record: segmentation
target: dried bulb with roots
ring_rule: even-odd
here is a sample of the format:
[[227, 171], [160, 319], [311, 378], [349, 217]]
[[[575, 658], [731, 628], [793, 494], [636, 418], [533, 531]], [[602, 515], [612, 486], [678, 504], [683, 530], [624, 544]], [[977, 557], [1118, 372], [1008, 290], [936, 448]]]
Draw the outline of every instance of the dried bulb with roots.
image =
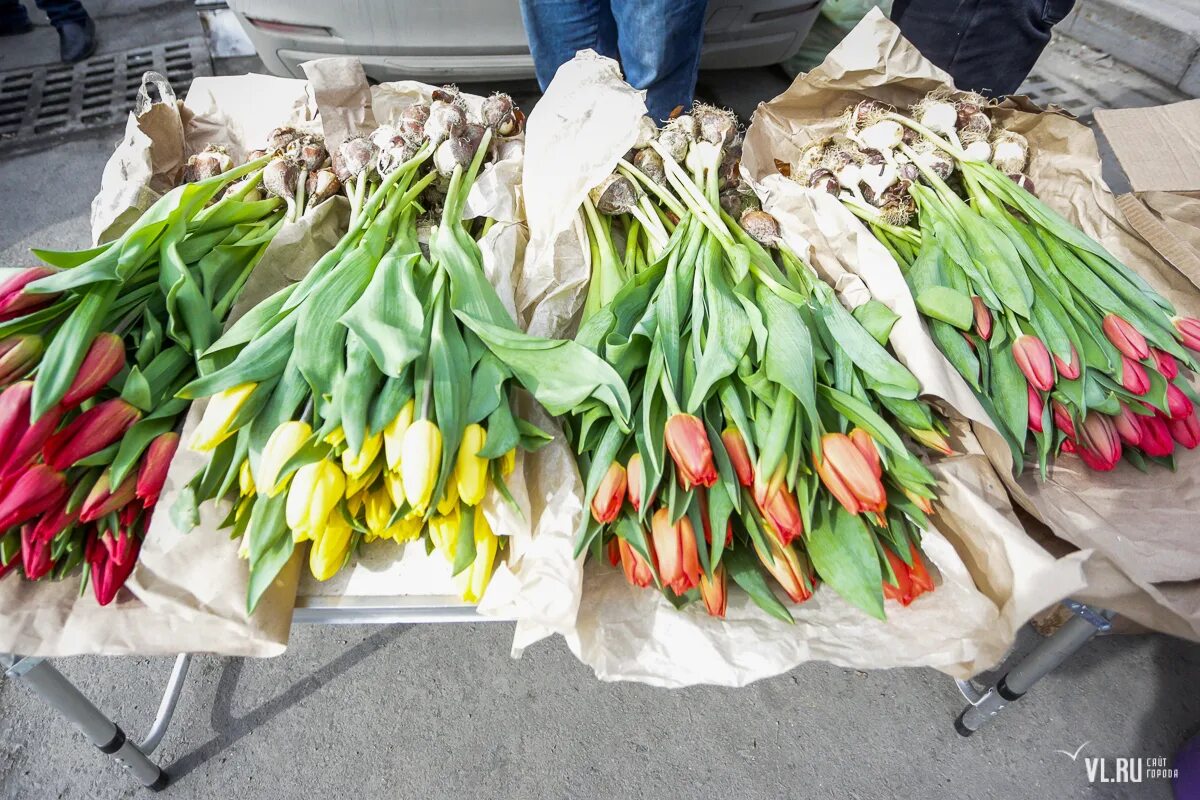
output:
[[675, 162], [682, 162], [686, 157], [691, 144], [692, 140], [686, 133], [679, 129], [668, 127], [661, 130], [658, 135], [658, 142]]
[[916, 159], [919, 164], [933, 173], [942, 180], [948, 180], [955, 170], [955, 162], [931, 143], [922, 143], [922, 146], [916, 149]]
[[966, 129], [971, 124], [971, 120], [977, 115], [982, 113], [987, 105], [987, 98], [977, 93], [971, 92], [965, 92], [956, 97], [954, 104], [958, 118], [957, 128]]
[[935, 92], [928, 95], [913, 107], [912, 112], [917, 122], [922, 126], [937, 134], [953, 136], [958, 126], [958, 109], [944, 94]]
[[742, 150], [740, 145], [733, 145], [726, 148], [723, 152], [721, 162], [717, 169], [718, 184], [719, 190], [738, 184], [741, 180], [740, 166]]
[[807, 145], [801, 152], [794, 167], [794, 175], [806, 176], [819, 167], [826, 161], [829, 149], [829, 140], [821, 140]]
[[435, 168], [443, 176], [451, 176], [457, 167], [465, 167], [470, 164], [475, 152], [477, 142], [473, 143], [464, 135], [462, 136], [452, 136], [442, 141], [435, 150], [433, 160]]
[[654, 140], [658, 133], [658, 129], [653, 119], [649, 116], [643, 115], [637, 124], [636, 138], [633, 145], [633, 149], [638, 150], [649, 148], [650, 142]]
[[368, 138], [378, 149], [383, 150], [391, 148], [404, 140], [397, 128], [389, 125], [382, 125], [369, 134]]
[[736, 115], [730, 111], [707, 105], [697, 104], [694, 109], [693, 116], [695, 123], [696, 134], [699, 139], [723, 147], [732, 144], [738, 134], [738, 123]]
[[1035, 185], [1031, 178], [1024, 173], [1010, 173], [1008, 176], [1013, 182], [1030, 194], [1036, 196]]
[[340, 164], [348, 177], [356, 177], [374, 165], [379, 149], [371, 140], [361, 136], [348, 139], [342, 143], [339, 149]]
[[431, 112], [430, 104], [422, 102], [407, 106], [401, 111], [397, 119], [396, 129], [401, 137], [410, 142], [419, 144], [425, 140], [425, 127]]
[[882, 152], [895, 150], [903, 140], [903, 126], [892, 120], [881, 120], [861, 130], [858, 137], [868, 148]]
[[871, 99], [866, 99], [853, 106], [849, 113], [849, 124], [854, 131], [872, 125], [893, 109], [891, 107], [879, 101]]
[[481, 109], [481, 116], [484, 126], [492, 130], [496, 136], [504, 137], [515, 136], [521, 132], [523, 116], [508, 94], [497, 92], [484, 100]]
[[808, 178], [807, 184], [809, 188], [829, 193], [836, 196], [840, 193], [841, 185], [838, 179], [832, 171], [826, 168], [819, 168], [811, 173]]
[[300, 139], [294, 155], [308, 172], [314, 172], [322, 167], [328, 158], [329, 154], [321, 137], [309, 136]]
[[283, 198], [289, 200], [294, 199], [301, 168], [299, 162], [289, 157], [280, 156], [273, 159], [264, 169], [262, 175], [263, 186], [271, 196]]
[[607, 215], [616, 215], [628, 213], [636, 206], [638, 197], [636, 189], [630, 180], [619, 174], [614, 173], [609, 175], [598, 185], [590, 190], [589, 195], [598, 212]]
[[761, 203], [747, 184], [741, 184], [734, 186], [730, 186], [719, 193], [719, 202], [722, 210], [732, 218], [737, 219], [747, 211], [761, 209]]
[[431, 102], [442, 102], [458, 106], [461, 110], [466, 111], [466, 103], [457, 85], [451, 84], [446, 84], [441, 87], [435, 88], [431, 93]]
[[891, 225], [902, 226], [909, 224], [916, 209], [915, 202], [909, 193], [907, 183], [898, 183], [887, 190], [881, 195], [879, 205], [882, 218]]
[[635, 151], [631, 164], [648, 178], [655, 183], [661, 185], [666, 185], [666, 177], [663, 159], [654, 149], [648, 147]]
[[1029, 145], [1024, 136], [1013, 131], [1001, 130], [992, 139], [992, 148], [991, 163], [1001, 171], [1007, 173], [1021, 173], [1025, 171], [1029, 160]]
[[202, 151], [189, 157], [185, 166], [183, 174], [183, 181], [188, 183], [205, 180], [225, 172], [233, 166], [233, 162], [224, 146], [210, 144]]
[[439, 100], [435, 100], [430, 107], [429, 116], [424, 125], [424, 131], [429, 142], [435, 146], [440, 145], [446, 139], [460, 134], [467, 123], [465, 111], [456, 104]]
[[284, 149], [288, 146], [301, 135], [295, 128], [288, 126], [278, 127], [271, 131], [267, 138], [267, 150], [272, 151], [279, 151]]
[[781, 231], [777, 219], [769, 213], [759, 210], [748, 210], [741, 215], [739, 222], [741, 227], [758, 243], [766, 247], [773, 247], [779, 243]]
[[334, 173], [332, 169], [324, 168], [309, 173], [306, 184], [306, 192], [309, 198], [308, 205], [317, 205], [337, 195], [341, 190], [342, 186], [341, 182]]

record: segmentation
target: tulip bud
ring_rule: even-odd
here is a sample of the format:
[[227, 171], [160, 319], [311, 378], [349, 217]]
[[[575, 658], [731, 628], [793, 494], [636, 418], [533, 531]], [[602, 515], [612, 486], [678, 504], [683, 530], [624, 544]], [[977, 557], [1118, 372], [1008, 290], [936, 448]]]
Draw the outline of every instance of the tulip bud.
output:
[[1012, 345], [1012, 353], [1017, 365], [1030, 384], [1042, 391], [1048, 391], [1053, 387], [1055, 380], [1054, 368], [1049, 354], [1043, 342], [1035, 336], [1026, 334], [1017, 338]]
[[1154, 457], [1166, 457], [1173, 453], [1175, 444], [1167, 420], [1160, 415], [1138, 417], [1142, 431], [1139, 446], [1146, 455]]
[[790, 544], [792, 540], [803, 532], [803, 522], [795, 496], [791, 492], [781, 487], [781, 490], [770, 493], [765, 503], [757, 503], [762, 514], [770, 526], [770, 532], [774, 533], [784, 545]]
[[1169, 419], [1166, 424], [1173, 439], [1187, 449], [1195, 449], [1200, 443], [1200, 420], [1194, 413], [1185, 417]]
[[1182, 419], [1193, 415], [1194, 409], [1191, 399], [1173, 383], [1169, 383], [1167, 387], [1166, 396], [1168, 411], [1168, 416], [1172, 419]]
[[20, 530], [22, 567], [25, 579], [33, 581], [40, 579], [50, 572], [54, 565], [51, 555], [51, 540], [39, 540], [34, 534], [34, 526], [26, 523]]
[[635, 511], [640, 511], [644, 477], [642, 460], [640, 454], [636, 452], [630, 457], [626, 470], [626, 482], [628, 497], [631, 504]]
[[505, 452], [500, 459], [500, 464], [501, 474], [506, 477], [511, 474], [515, 470], [516, 458], [516, 448], [514, 447]]
[[332, 518], [340, 516], [333, 513], [339, 501], [343, 498], [346, 486], [345, 477], [337, 465], [327, 459], [301, 466], [293, 476], [286, 500], [285, 517], [288, 526], [291, 530], [309, 538], [316, 538]]
[[475, 513], [473, 524], [473, 533], [475, 548], [475, 558], [466, 569], [454, 576], [455, 583], [463, 600], [475, 603], [480, 602], [491, 577], [495, 558], [499, 544], [498, 537], [493, 533], [484, 513]]
[[165, 482], [170, 464], [179, 444], [180, 436], [172, 431], [157, 436], [146, 449], [137, 475], [135, 495], [141, 500], [144, 508], [150, 508], [155, 505]]
[[400, 466], [405, 496], [410, 506], [420, 514], [424, 514], [429, 505], [439, 472], [442, 446], [442, 437], [439, 429], [432, 421], [423, 419], [414, 421], [405, 432], [402, 440]]
[[31, 399], [33, 387], [33, 381], [22, 381], [11, 385], [0, 393], [0, 459], [5, 459], [12, 453], [17, 444], [30, 426]]
[[628, 488], [627, 471], [619, 462], [614, 461], [609, 466], [591, 502], [591, 512], [594, 519], [601, 524], [607, 524], [615, 521], [619, 514]]
[[14, 447], [8, 454], [1, 477], [7, 479], [14, 475], [37, 458], [45, 445], [57, 428], [63, 414], [62, 406], [54, 406], [32, 425], [26, 428]]
[[404, 434], [412, 423], [416, 403], [410, 399], [401, 409], [393, 420], [386, 425], [383, 432], [384, 445], [387, 468], [393, 471], [398, 470], [401, 459], [401, 445]]
[[1101, 471], [1112, 470], [1120, 461], [1122, 450], [1120, 438], [1112, 418], [1107, 415], [1092, 411], [1087, 414], [1080, 430], [1079, 455], [1091, 468]]
[[935, 429], [923, 429], [909, 428], [908, 431], [912, 437], [925, 446], [935, 450], [945, 455], [953, 455], [954, 451], [946, 437]]
[[68, 499], [65, 495], [57, 504], [41, 514], [32, 530], [33, 537], [48, 543], [63, 531], [78, 521], [78, 512], [67, 511]]
[[1143, 429], [1139, 417], [1126, 404], [1120, 403], [1120, 413], [1113, 418], [1113, 423], [1121, 440], [1124, 444], [1136, 447], [1140, 445], [1143, 435]]
[[62, 398], [62, 405], [69, 410], [93, 396], [124, 368], [126, 361], [125, 347], [122, 338], [112, 333], [104, 332], [97, 335], [93, 340], [70, 386]]
[[286, 488], [291, 479], [291, 473], [280, 480], [279, 474], [286, 463], [299, 452], [312, 435], [312, 428], [307, 422], [291, 420], [282, 423], [273, 431], [264, 446], [259, 462], [258, 477], [255, 482], [259, 492], [269, 497], [273, 497]]
[[123, 531], [116, 538], [108, 530], [101, 535], [92, 539], [88, 545], [86, 559], [91, 567], [91, 575], [90, 579], [97, 602], [102, 606], [110, 604], [131, 573], [136, 562], [141, 543], [140, 538]]
[[385, 488], [378, 487], [363, 493], [365, 497], [363, 503], [364, 521], [367, 529], [372, 535], [382, 538], [390, 538], [391, 531], [388, 527], [394, 508]]
[[1069, 409], [1063, 404], [1057, 400], [1052, 400], [1052, 410], [1055, 426], [1064, 433], [1070, 439], [1076, 438], [1076, 431], [1072, 415]]
[[347, 477], [351, 479], [358, 479], [364, 476], [374, 463], [383, 446], [383, 438], [381, 433], [365, 436], [361, 447], [357, 453], [353, 452], [348, 448], [342, 452], [341, 457], [342, 468]]
[[106, 469], [96, 481], [81, 507], [79, 516], [81, 523], [94, 521], [125, 506], [135, 499], [137, 473], [130, 473], [116, 488], [110, 487], [110, 471]]
[[34, 334], [22, 334], [7, 337], [0, 341], [0, 386], [6, 386], [28, 374], [38, 364], [44, 349], [44, 342], [41, 336]]
[[838, 433], [830, 433], [821, 437], [821, 454], [814, 453], [813, 459], [819, 476], [826, 487], [850, 513], [856, 514], [862, 511], [882, 512], [887, 506], [886, 493], [879, 478], [867, 458], [848, 436]]
[[384, 485], [387, 492], [393, 503], [396, 507], [400, 507], [406, 503], [402, 479], [399, 474], [389, 470], [384, 472]]
[[1200, 319], [1175, 317], [1173, 323], [1183, 345], [1192, 350], [1200, 352]]
[[754, 470], [750, 458], [747, 445], [742, 435], [738, 429], [732, 426], [726, 428], [720, 435], [740, 484], [745, 487], [752, 487], [754, 480]]
[[258, 383], [248, 382], [227, 389], [211, 397], [199, 423], [193, 431], [189, 444], [191, 450], [199, 452], [207, 452], [212, 450], [235, 432], [232, 428], [243, 406], [247, 403], [258, 387]]
[[1171, 355], [1163, 351], [1156, 348], [1152, 348], [1151, 353], [1156, 363], [1157, 370], [1169, 381], [1174, 380], [1178, 374], [1178, 365], [1176, 359]]
[[10, 528], [43, 513], [61, 502], [67, 496], [67, 486], [65, 476], [61, 473], [44, 464], [36, 464], [23, 472], [6, 487], [6, 492], [0, 500], [0, 531]]
[[759, 560], [780, 585], [793, 603], [803, 602], [812, 597], [810, 585], [806, 577], [808, 571], [794, 547], [781, 545], [774, 537], [764, 537], [769, 551], [765, 553], [756, 549]]
[[317, 531], [309, 553], [309, 566], [311, 574], [319, 581], [326, 581], [338, 572], [348, 557], [352, 531], [350, 525], [338, 514], [332, 514], [328, 519], [321, 530]]
[[977, 295], [972, 295], [972, 300], [974, 315], [974, 328], [977, 334], [985, 341], [989, 341], [992, 334], [992, 317], [990, 311], [981, 297]]
[[[622, 567], [628, 582], [632, 585], [643, 588], [651, 586], [654, 581], [654, 570], [650, 563], [637, 551], [630, 546], [626, 540], [618, 538], [618, 546]], [[652, 556], [655, 552], [648, 536], [646, 540]]]
[[902, 490], [906, 497], [918, 507], [924, 514], [931, 515], [934, 513], [934, 509], [931, 498], [919, 494], [907, 488], [903, 488]]
[[605, 544], [605, 551], [606, 557], [610, 565], [614, 567], [620, 562], [620, 558], [619, 539], [614, 536]]
[[1069, 361], [1065, 362], [1056, 354], [1051, 355], [1057, 371], [1060, 376], [1069, 380], [1075, 380], [1080, 376], [1081, 372], [1080, 361], [1076, 350], [1072, 344], [1071, 348]]
[[455, 468], [459, 498], [467, 505], [476, 506], [482, 501], [486, 491], [488, 480], [488, 460], [477, 455], [486, 445], [486, 430], [478, 424], [473, 423], [464, 428], [462, 440], [457, 455]]
[[686, 515], [673, 524], [670, 519], [670, 510], [661, 508], [653, 514], [651, 531], [661, 579], [664, 585], [672, 589], [676, 595], [681, 595], [698, 586], [701, 572], [695, 535], [690, 519]]
[[448, 476], [442, 496], [436, 504], [435, 509], [438, 514], [443, 516], [449, 514], [459, 507], [459, 497], [458, 488], [457, 468], [451, 470], [451, 474]]
[[918, 551], [910, 546], [911, 567], [885, 546], [884, 551], [892, 572], [897, 580], [897, 584], [890, 584], [885, 580], [883, 586], [883, 593], [886, 598], [896, 600], [904, 606], [908, 606], [920, 595], [933, 590], [934, 586]]
[[860, 428], [854, 428], [849, 432], [849, 437], [855, 446], [863, 455], [876, 478], [882, 478], [882, 467], [878, 450], [870, 434]]
[[700, 576], [700, 592], [708, 614], [715, 617], [724, 618], [727, 605], [727, 578], [725, 565], [721, 562], [713, 571], [713, 576], [711, 580], [702, 572]]
[[25, 290], [27, 285], [42, 278], [55, 274], [57, 270], [38, 266], [24, 269], [13, 275], [0, 286], [0, 323], [34, 312], [51, 304], [57, 299], [59, 293], [36, 293]]
[[1131, 393], [1139, 396], [1147, 393], [1150, 388], [1150, 379], [1145, 369], [1140, 362], [1134, 360], [1127, 356], [1122, 356], [1122, 386]]
[[1043, 424], [1044, 404], [1042, 394], [1031, 385], [1027, 384], [1028, 396], [1028, 425], [1029, 429], [1040, 433], [1043, 432]]
[[665, 442], [686, 489], [695, 486], [710, 487], [715, 484], [718, 476], [704, 423], [694, 415], [677, 413], [668, 418], [665, 429]]
[[141, 418], [142, 414], [137, 408], [119, 397], [103, 402], [83, 412], [62, 429], [47, 439], [43, 449], [43, 457], [46, 463], [58, 470], [65, 470], [80, 460], [100, 451], [119, 440], [131, 426]]
[[1116, 314], [1108, 313], [1103, 319], [1102, 328], [1107, 338], [1123, 355], [1135, 360], [1140, 360], [1148, 358], [1150, 353], [1149, 347], [1143, 335], [1128, 321]]

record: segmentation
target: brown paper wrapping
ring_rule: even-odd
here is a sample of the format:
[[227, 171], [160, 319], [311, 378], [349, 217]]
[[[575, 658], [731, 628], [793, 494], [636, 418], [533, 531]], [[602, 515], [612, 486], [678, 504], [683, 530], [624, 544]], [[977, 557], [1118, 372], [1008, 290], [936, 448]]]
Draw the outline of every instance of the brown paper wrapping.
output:
[[[975, 436], [1014, 500], [1057, 535], [1083, 550], [1086, 589], [1063, 588], [1077, 597], [1108, 606], [1149, 627], [1200, 639], [1200, 542], [1195, 535], [1195, 509], [1200, 501], [1200, 453], [1181, 451], [1176, 472], [1155, 468], [1145, 475], [1125, 463], [1111, 473], [1090, 473], [1073, 457], [1060, 458], [1043, 483], [1032, 469], [1013, 479], [1010, 453], [976, 403], [962, 398], [963, 383], [926, 338], [917, 319], [891, 341], [898, 354], [923, 382], [924, 389], [973, 422]], [[779, 175], [775, 160], [792, 164], [806, 143], [834, 132], [837, 117], [848, 105], [867, 97], [906, 107], [933, 89], [951, 87], [950, 77], [924, 58], [878, 10], [871, 12], [815, 71], [801, 77], [783, 94], [759, 108], [747, 136], [742, 162], [745, 173], [763, 191], [768, 209], [822, 208], [822, 217], [834, 215], [832, 198], [822, 199]], [[1189, 277], [1163, 260], [1132, 231], [1102, 179], [1098, 152], [1092, 133], [1066, 115], [1041, 110], [1024, 98], [1011, 98], [996, 112], [1004, 125], [1026, 135], [1033, 151], [1030, 173], [1042, 199], [1103, 244], [1162, 292], [1184, 314], [1195, 315], [1200, 307], [1200, 292]], [[875, 250], [869, 258], [848, 249], [838, 266], [858, 277], [903, 317], [914, 311], [893, 259]], [[996, 568], [1023, 576], [1029, 564], [1014, 561], [1003, 566], [986, 561], [975, 564], [974, 574], [980, 587], [993, 586]], [[977, 550], [980, 533], [967, 528], [963, 546]], [[804, 231], [821, 224], [810, 214], [807, 222], [792, 223]]]

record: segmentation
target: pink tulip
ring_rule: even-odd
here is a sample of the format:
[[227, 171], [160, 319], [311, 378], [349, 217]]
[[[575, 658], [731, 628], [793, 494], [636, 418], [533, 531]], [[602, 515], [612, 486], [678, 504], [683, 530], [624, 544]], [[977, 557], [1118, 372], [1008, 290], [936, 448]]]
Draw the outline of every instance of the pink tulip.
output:
[[977, 295], [972, 295], [972, 300], [974, 316], [974, 329], [983, 341], [989, 341], [992, 333], [992, 319], [990, 311], [982, 299]]
[[1111, 417], [1107, 415], [1092, 411], [1087, 414], [1081, 427], [1078, 453], [1088, 466], [1095, 470], [1106, 471], [1114, 469], [1121, 459], [1122, 447], [1119, 435]]
[[120, 397], [103, 402], [85, 411], [47, 441], [43, 450], [43, 456], [46, 462], [58, 469], [66, 469], [78, 461], [107, 447], [121, 438], [124, 434], [142, 416], [139, 410]]
[[1042, 341], [1034, 335], [1022, 335], [1015, 340], [1012, 346], [1012, 352], [1017, 365], [1030, 384], [1042, 391], [1048, 391], [1053, 387], [1055, 380], [1054, 368], [1048, 351]]
[[181, 439], [177, 433], [169, 432], [157, 436], [150, 444], [143, 455], [137, 478], [135, 495], [146, 509], [155, 505], [166, 479], [169, 466]]
[[54, 293], [35, 293], [26, 291], [25, 287], [34, 281], [55, 274], [55, 270], [47, 267], [31, 267], [21, 271], [10, 278], [0, 286], [0, 322], [7, 321], [30, 313], [51, 304], [58, 296]]
[[91, 569], [91, 582], [95, 596], [99, 604], [103, 606], [111, 602], [130, 575], [136, 562], [141, 543], [140, 538], [122, 530], [116, 538], [108, 531], [90, 541], [86, 553], [86, 559]]
[[1127, 356], [1122, 356], [1122, 386], [1131, 393], [1140, 396], [1146, 394], [1150, 387], [1150, 379], [1143, 365]]
[[33, 381], [22, 381], [12, 385], [0, 392], [0, 459], [11, 453], [30, 425], [30, 412]]
[[1027, 385], [1028, 395], [1028, 425], [1030, 430], [1035, 431], [1039, 433], [1043, 432], [1044, 401], [1041, 393], [1031, 385]]
[[137, 474], [131, 472], [115, 489], [111, 487], [109, 470], [105, 470], [96, 481], [80, 508], [79, 518], [81, 522], [92, 522], [125, 506], [135, 499], [136, 486], [138, 478]]
[[1150, 353], [1149, 347], [1143, 335], [1128, 321], [1116, 314], [1110, 313], [1103, 318], [1102, 328], [1107, 338], [1123, 355], [1136, 360], [1148, 359]]
[[1139, 416], [1132, 411], [1129, 407], [1122, 403], [1120, 407], [1120, 413], [1114, 417], [1114, 425], [1123, 443], [1132, 446], [1139, 446], [1143, 437], [1143, 430]]
[[51, 540], [41, 540], [35, 535], [34, 526], [30, 524], [26, 524], [20, 529], [22, 565], [24, 575], [27, 580], [38, 580], [47, 575], [54, 566], [54, 562], [51, 557]]
[[1174, 442], [1165, 418], [1158, 415], [1152, 416], [1139, 416], [1142, 429], [1142, 435], [1139, 446], [1146, 455], [1154, 457], [1163, 457], [1171, 455], [1174, 449]]
[[1188, 396], [1173, 383], [1168, 384], [1166, 393], [1168, 416], [1172, 419], [1180, 419], [1188, 417], [1192, 415], [1194, 410], [1192, 401]]
[[1157, 369], [1163, 376], [1169, 380], [1174, 380], [1178, 374], [1178, 365], [1176, 359], [1171, 355], [1163, 351], [1156, 348], [1152, 348], [1151, 353], [1155, 360]]
[[37, 464], [24, 471], [14, 480], [7, 483], [3, 496], [0, 500], [0, 530], [5, 530], [43, 513], [62, 501], [67, 495], [66, 476], [44, 464]]
[[1081, 372], [1080, 362], [1077, 351], [1072, 344], [1069, 361], [1065, 362], [1056, 354], [1052, 356], [1056, 369], [1060, 376], [1069, 380], [1075, 380], [1080, 376]]
[[125, 366], [126, 360], [124, 343], [120, 336], [112, 333], [104, 332], [95, 337], [77, 371], [74, 379], [64, 395], [61, 402], [68, 409], [73, 408], [94, 395]]
[[1185, 318], [1177, 317], [1173, 321], [1175, 327], [1180, 337], [1181, 342], [1187, 347], [1195, 351], [1200, 351], [1200, 319], [1192, 318]]
[[1176, 419], [1171, 419], [1166, 422], [1168, 428], [1173, 439], [1187, 449], [1195, 449], [1200, 443], [1200, 418], [1194, 414]]
[[7, 454], [0, 477], [6, 480], [15, 475], [35, 460], [46, 443], [55, 432], [63, 415], [62, 406], [54, 406], [32, 425], [27, 427], [13, 448]]
[[1073, 419], [1069, 409], [1063, 404], [1057, 400], [1052, 400], [1052, 413], [1055, 425], [1060, 430], [1070, 439], [1076, 438], [1076, 431]]

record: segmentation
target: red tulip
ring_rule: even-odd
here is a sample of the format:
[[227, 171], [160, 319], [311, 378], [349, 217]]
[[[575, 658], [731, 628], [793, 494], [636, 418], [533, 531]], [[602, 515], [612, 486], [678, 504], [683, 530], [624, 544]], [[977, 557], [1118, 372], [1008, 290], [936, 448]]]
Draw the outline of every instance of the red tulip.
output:
[[897, 581], [895, 585], [889, 583], [885, 580], [883, 584], [883, 593], [886, 598], [898, 601], [904, 606], [910, 605], [918, 596], [934, 590], [934, 584], [925, 566], [919, 551], [910, 546], [911, 567], [888, 548], [884, 549], [888, 562]]
[[123, 530], [116, 538], [108, 531], [92, 539], [88, 546], [86, 558], [91, 568], [91, 582], [95, 596], [99, 604], [103, 606], [109, 604], [126, 581], [134, 568], [140, 548], [141, 539]]
[[695, 486], [710, 487], [715, 484], [718, 476], [704, 424], [698, 417], [689, 414], [675, 413], [668, 419], [665, 429], [665, 440], [685, 489]]
[[63, 415], [62, 406], [54, 406], [32, 425], [26, 428], [14, 447], [9, 451], [3, 464], [3, 471], [0, 475], [3, 479], [9, 479], [30, 464], [38, 455], [46, 443], [55, 432]]
[[1169, 383], [1167, 387], [1166, 395], [1168, 410], [1168, 416], [1172, 419], [1180, 419], [1188, 417], [1192, 415], [1194, 410], [1193, 404], [1190, 398], [1173, 383]]
[[1163, 457], [1171, 455], [1174, 450], [1174, 442], [1165, 418], [1158, 415], [1152, 416], [1140, 416], [1139, 421], [1142, 428], [1142, 435], [1139, 446], [1146, 455], [1154, 457]]
[[813, 459], [817, 471], [827, 489], [835, 496], [847, 511], [854, 514], [864, 511], [882, 512], [886, 507], [886, 493], [880, 480], [867, 458], [848, 436], [838, 433], [829, 433], [821, 438], [821, 455], [814, 454]]
[[1166, 378], [1170, 381], [1175, 379], [1178, 374], [1178, 365], [1176, 359], [1170, 354], [1156, 348], [1152, 348], [1151, 353], [1155, 360], [1157, 370]]
[[[19, 531], [14, 529], [6, 532], [0, 532], [0, 578], [2, 578], [21, 563], [19, 556], [21, 544]], [[6, 563], [4, 558], [7, 550], [9, 559]]]
[[97, 335], [91, 344], [70, 386], [64, 395], [61, 402], [68, 409], [73, 408], [93, 396], [125, 367], [126, 359], [124, 343], [121, 337], [112, 333], [104, 332]]
[[1139, 416], [1132, 411], [1129, 407], [1122, 403], [1120, 407], [1120, 413], [1114, 417], [1113, 421], [1119, 436], [1124, 444], [1132, 446], [1139, 446], [1143, 437], [1143, 430]]
[[78, 512], [68, 511], [67, 497], [63, 497], [56, 505], [42, 513], [33, 527], [32, 535], [38, 540], [48, 542], [75, 523], [78, 518]]
[[977, 295], [972, 295], [972, 300], [974, 315], [974, 329], [984, 341], [989, 341], [992, 333], [992, 319], [990, 311], [987, 307], [982, 298]]
[[1139, 396], [1148, 393], [1150, 386], [1150, 379], [1143, 365], [1127, 356], [1122, 356], [1122, 377], [1121, 381], [1124, 388], [1131, 393]]
[[43, 353], [44, 342], [41, 336], [34, 334], [22, 334], [7, 337], [0, 341], [0, 386], [5, 386], [23, 377], [37, 365]]
[[806, 578], [808, 571], [801, 561], [801, 557], [793, 547], [780, 544], [774, 537], [764, 537], [770, 553], [756, 552], [760, 561], [780, 585], [793, 603], [802, 603], [813, 596], [810, 585]]
[[44, 461], [58, 469], [66, 469], [78, 461], [104, 449], [118, 440], [142, 416], [139, 410], [121, 398], [115, 398], [103, 402], [85, 411], [46, 442], [43, 452]]
[[1107, 471], [1114, 469], [1121, 459], [1122, 447], [1119, 435], [1111, 417], [1093, 410], [1087, 414], [1081, 427], [1078, 453], [1085, 463], [1094, 470]]
[[0, 501], [0, 530], [5, 530], [43, 513], [63, 500], [67, 494], [67, 486], [65, 476], [44, 464], [36, 464], [23, 472], [5, 487], [6, 491]]
[[1076, 435], [1076, 431], [1072, 415], [1069, 409], [1063, 404], [1057, 400], [1052, 400], [1052, 412], [1055, 425], [1061, 431], [1066, 434], [1069, 439], [1074, 439]]
[[1181, 342], [1188, 348], [1196, 351], [1200, 351], [1200, 319], [1192, 318], [1185, 318], [1177, 317], [1173, 321], [1175, 327], [1180, 337]]
[[180, 439], [177, 433], [169, 432], [157, 436], [150, 444], [143, 455], [137, 478], [135, 495], [146, 509], [154, 506], [165, 482], [171, 461], [177, 449]]
[[651, 532], [661, 581], [677, 595], [681, 595], [698, 586], [701, 572], [695, 535], [690, 519], [686, 515], [673, 524], [670, 520], [670, 510], [661, 507], [652, 515]]
[[1200, 443], [1200, 421], [1194, 413], [1185, 417], [1167, 420], [1166, 424], [1173, 439], [1187, 449], [1195, 449]]
[[136, 486], [138, 477], [136, 473], [129, 473], [115, 490], [109, 483], [110, 475], [106, 469], [95, 483], [81, 506], [79, 517], [82, 522], [94, 521], [109, 513], [116, 511], [135, 499]]
[[1052, 358], [1059, 375], [1068, 380], [1075, 380], [1080, 376], [1081, 372], [1080, 361], [1076, 350], [1072, 344], [1069, 362], [1064, 362], [1057, 354], [1053, 354]]
[[7, 321], [25, 315], [49, 305], [58, 297], [56, 293], [35, 293], [24, 290], [28, 284], [47, 276], [55, 274], [56, 270], [46, 267], [31, 267], [21, 271], [10, 278], [0, 286], [0, 322]]
[[1123, 355], [1136, 360], [1140, 360], [1148, 358], [1150, 354], [1149, 346], [1141, 332], [1125, 319], [1113, 313], [1108, 313], [1103, 319], [1102, 328], [1107, 338]]
[[725, 429], [720, 435], [740, 484], [745, 487], [752, 486], [754, 478], [754, 470], [750, 458], [745, 440], [738, 429], [732, 426]]
[[727, 602], [727, 579], [725, 565], [721, 562], [713, 571], [713, 577], [711, 581], [703, 572], [700, 576], [700, 593], [708, 614], [715, 617], [723, 618], [726, 612]]
[[759, 510], [770, 525], [771, 532], [775, 533], [782, 545], [789, 545], [793, 539], [803, 533], [803, 521], [799, 510], [798, 503], [793, 493], [784, 489], [770, 493], [766, 503], [759, 503]]
[[1028, 396], [1028, 425], [1029, 429], [1040, 433], [1043, 432], [1043, 423], [1044, 403], [1043, 398], [1041, 393], [1031, 385], [1027, 384]]
[[[623, 570], [627, 579], [630, 584], [643, 588], [651, 586], [654, 580], [653, 566], [623, 539], [618, 539], [618, 546]], [[648, 539], [647, 546], [653, 548]], [[654, 551], [651, 549], [652, 556]]]
[[609, 466], [591, 502], [591, 512], [594, 519], [601, 524], [607, 524], [613, 522], [619, 514], [625, 498], [627, 486], [626, 469], [618, 462], [614, 461]]
[[34, 525], [26, 524], [20, 529], [22, 566], [25, 578], [29, 580], [38, 580], [50, 572], [54, 565], [51, 555], [51, 540], [39, 540], [34, 532]]
[[1012, 353], [1019, 368], [1031, 385], [1042, 391], [1048, 391], [1053, 387], [1055, 380], [1054, 368], [1049, 353], [1044, 344], [1040, 339], [1032, 335], [1022, 335], [1015, 340], [1012, 346]]
[[0, 460], [8, 457], [30, 425], [31, 398], [33, 386], [33, 381], [22, 381], [11, 385], [0, 393]]

